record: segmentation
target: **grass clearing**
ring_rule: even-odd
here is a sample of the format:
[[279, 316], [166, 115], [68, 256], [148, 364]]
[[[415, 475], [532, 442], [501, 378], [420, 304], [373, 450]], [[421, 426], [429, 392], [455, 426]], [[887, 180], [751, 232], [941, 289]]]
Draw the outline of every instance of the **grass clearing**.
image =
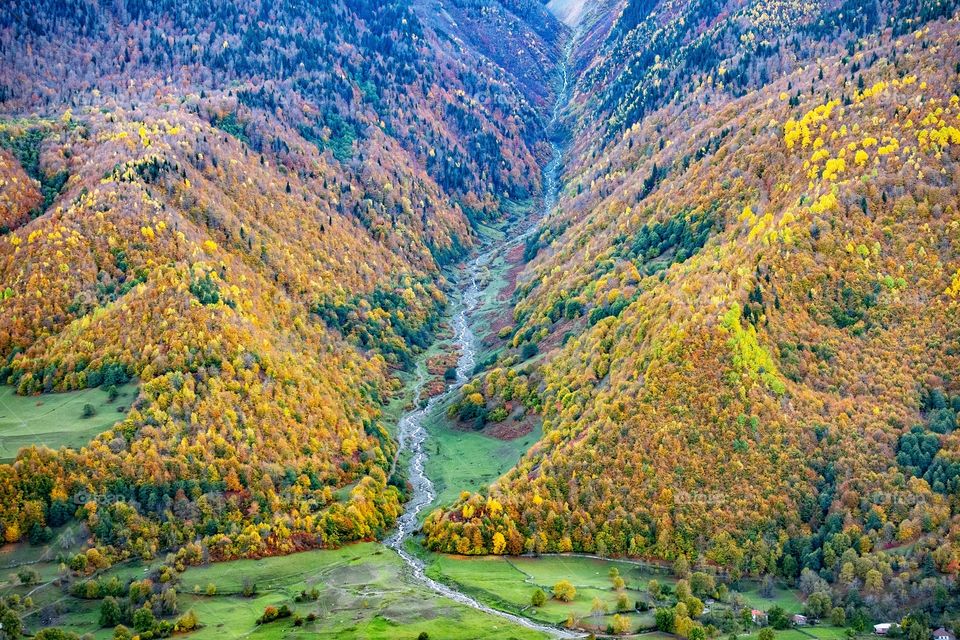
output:
[[800, 613], [803, 608], [803, 602], [796, 591], [777, 584], [774, 589], [771, 597], [767, 598], [760, 593], [760, 585], [754, 581], [742, 583], [738, 592], [743, 596], [744, 600], [750, 607], [760, 609], [765, 611], [774, 606], [780, 606], [789, 614]]
[[[817, 625], [813, 626], [806, 626], [774, 631], [775, 636], [775, 640], [846, 640], [850, 637], [847, 635], [848, 629], [826, 625]], [[757, 640], [759, 637], [759, 628], [751, 633], [738, 635], [738, 640]]]
[[[492, 556], [469, 557], [429, 555], [428, 575], [456, 584], [463, 590], [491, 606], [515, 612], [537, 620], [554, 624], [563, 624], [571, 614], [586, 626], [604, 630], [618, 609], [617, 600], [621, 594], [626, 595], [631, 610], [627, 614], [633, 630], [650, 628], [654, 625], [653, 612], [632, 612], [633, 603], [645, 597], [640, 585], [645, 585], [651, 574], [632, 564], [575, 557], [551, 556], [536, 558], [516, 558]], [[550, 597], [553, 585], [561, 579], [570, 580], [578, 590], [573, 602], [562, 602]], [[626, 582], [626, 588], [620, 591], [615, 590], [609, 572], [612, 567], [616, 567]], [[542, 607], [534, 608], [531, 604], [531, 598], [536, 588], [541, 588], [549, 597]], [[607, 609], [595, 615], [592, 610], [594, 599], [598, 599]]]
[[[12, 386], [0, 386], [0, 462], [8, 462], [14, 459], [19, 449], [32, 445], [43, 445], [55, 449], [62, 447], [78, 449], [86, 445], [95, 437], [125, 417], [131, 404], [139, 394], [136, 382], [117, 387], [118, 395], [112, 402], [104, 388], [95, 388], [63, 393], [44, 394], [37, 396], [18, 396]], [[86, 404], [94, 410], [91, 416], [83, 417]]]
[[[539, 634], [436, 596], [431, 592], [402, 579], [405, 566], [393, 552], [378, 544], [366, 543], [335, 550], [307, 552], [284, 557], [230, 562], [189, 569], [182, 576], [181, 590], [191, 595], [195, 588], [205, 593], [207, 583], [216, 584], [218, 592], [216, 596], [186, 595], [181, 609], [193, 608], [206, 626], [190, 637], [199, 639], [249, 636], [258, 638], [301, 637], [340, 638], [416, 638], [421, 631], [440, 638], [542, 638]], [[317, 621], [296, 628], [290, 619], [257, 627], [255, 620], [267, 605], [279, 605], [286, 603], [302, 617], [314, 612]], [[315, 601], [294, 604], [293, 600], [301, 590], [320, 590], [320, 597]], [[253, 599], [237, 596], [246, 578], [256, 584], [257, 594]]]
[[[176, 586], [180, 613], [193, 609], [204, 627], [186, 637], [198, 640], [244, 638], [308, 638], [415, 639], [422, 631], [434, 638], [466, 639], [477, 638], [540, 640], [546, 636], [440, 597], [405, 579], [406, 566], [394, 552], [377, 543], [362, 543], [335, 550], [310, 551], [287, 556], [226, 562], [186, 569]], [[37, 601], [37, 608], [54, 603], [62, 609], [54, 624], [79, 634], [92, 633], [97, 640], [112, 638], [112, 630], [98, 628], [99, 600], [83, 600], [63, 595], [58, 588], [48, 588]], [[293, 617], [258, 626], [256, 620], [268, 605], [279, 607], [285, 604], [304, 619], [312, 613], [317, 619], [295, 627]], [[109, 570], [104, 577], [116, 575], [125, 582], [144, 577], [154, 565], [135, 562]], [[319, 593], [318, 599], [295, 602], [298, 593], [316, 588]], [[41, 627], [37, 613], [26, 617], [28, 628], [35, 633]], [[242, 594], [246, 582], [256, 585], [256, 594], [246, 598]], [[215, 585], [216, 594], [206, 595], [209, 584]], [[0, 593], [14, 593], [0, 586]], [[27, 587], [16, 587], [17, 594]]]
[[[416, 547], [415, 552], [426, 560], [430, 577], [452, 584], [490, 606], [510, 611], [544, 622], [561, 625], [572, 614], [582, 630], [604, 632], [618, 609], [618, 596], [626, 595], [631, 610], [620, 613], [630, 618], [630, 628], [635, 632], [643, 632], [655, 627], [653, 608], [657, 606], [673, 606], [670, 596], [656, 600], [648, 592], [649, 581], [655, 579], [664, 587], [672, 588], [678, 582], [669, 569], [655, 565], [627, 560], [603, 559], [569, 555], [549, 555], [534, 557], [485, 556], [473, 557], [432, 554]], [[746, 606], [767, 610], [776, 605], [782, 606], [789, 614], [802, 611], [802, 601], [797, 591], [778, 584], [771, 599], [759, 595], [759, 583], [745, 579], [740, 585], [741, 591], [732, 591], [731, 598], [742, 597]], [[846, 638], [845, 630], [827, 626], [817, 626], [778, 632], [776, 638], [784, 640], [841, 640]], [[551, 598], [552, 587], [561, 580], [568, 580], [576, 589], [576, 596], [572, 602], [567, 603]], [[531, 604], [531, 596], [539, 586], [549, 597], [543, 606], [535, 609]], [[621, 592], [614, 589], [610, 572], [614, 567], [626, 586]], [[593, 599], [598, 599], [606, 608], [606, 613], [593, 611]], [[635, 602], [645, 603], [651, 607], [645, 611], [632, 611]], [[711, 602], [710, 606], [716, 609], [730, 608], [730, 603]], [[756, 633], [737, 637], [755, 640]], [[643, 638], [656, 637], [644, 633]]]
[[[462, 491], [475, 491], [490, 484], [514, 466], [525, 452], [542, 436], [542, 430], [539, 426], [529, 433], [513, 440], [501, 440], [487, 436], [480, 432], [452, 429], [446, 415], [447, 403], [440, 403], [431, 415], [426, 418], [424, 424], [430, 436], [425, 445], [429, 454], [424, 470], [434, 483], [437, 496], [435, 505], [449, 504], [455, 500]], [[423, 515], [427, 516], [428, 510], [424, 510]]]

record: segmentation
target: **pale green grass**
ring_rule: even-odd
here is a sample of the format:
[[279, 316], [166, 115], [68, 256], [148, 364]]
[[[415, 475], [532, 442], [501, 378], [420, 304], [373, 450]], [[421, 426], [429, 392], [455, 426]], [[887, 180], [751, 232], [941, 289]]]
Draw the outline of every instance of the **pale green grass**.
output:
[[[218, 596], [191, 596], [184, 598], [184, 609], [193, 607], [206, 627], [190, 637], [200, 640], [207, 638], [265, 637], [376, 638], [416, 638], [423, 630], [435, 638], [538, 638], [542, 635], [444, 599], [403, 579], [404, 565], [394, 553], [378, 544], [355, 544], [339, 550], [309, 552], [278, 558], [237, 561], [190, 569], [183, 576], [182, 589], [190, 594], [195, 584], [203, 591], [210, 582], [217, 584]], [[319, 617], [316, 622], [295, 628], [289, 619], [258, 627], [253, 623], [267, 605], [287, 604], [303, 617], [312, 612]], [[316, 588], [322, 593], [317, 601], [294, 603], [293, 599], [301, 590]], [[239, 591], [245, 578], [256, 583], [257, 597], [246, 598], [228, 593]]]
[[501, 440], [487, 436], [480, 432], [452, 429], [446, 414], [446, 403], [437, 406], [436, 411], [424, 421], [430, 436], [425, 446], [429, 455], [425, 467], [426, 473], [434, 483], [437, 496], [434, 504], [438, 506], [452, 503], [462, 491], [475, 491], [492, 483], [514, 466], [522, 456], [542, 436], [542, 430], [539, 426], [528, 434], [509, 441]]
[[786, 588], [778, 584], [775, 588], [771, 598], [767, 598], [761, 595], [759, 585], [755, 582], [749, 582], [741, 585], [739, 592], [750, 607], [760, 609], [765, 611], [774, 606], [780, 606], [789, 614], [800, 613], [803, 607], [803, 603], [798, 593], [794, 590]]
[[[826, 625], [810, 626], [793, 628], [782, 630], [774, 630], [776, 640], [844, 640], [847, 638], [847, 629], [843, 628]], [[759, 628], [748, 634], [738, 634], [738, 640], [756, 640], [759, 636]], [[864, 634], [865, 637], [870, 634]]]
[[[466, 639], [478, 638], [538, 640], [546, 636], [438, 596], [406, 579], [406, 567], [394, 552], [376, 543], [365, 543], [334, 550], [311, 551], [282, 557], [219, 563], [186, 569], [177, 586], [179, 611], [195, 610], [203, 628], [187, 637], [192, 639], [277, 638], [412, 639], [426, 631], [431, 638]], [[56, 599], [66, 610], [57, 625], [80, 634], [93, 632], [98, 639], [111, 637], [111, 631], [96, 628], [100, 601], [86, 601], [64, 596], [53, 588], [45, 602]], [[267, 605], [279, 606], [284, 604], [304, 618], [312, 612], [318, 619], [295, 628], [292, 617], [261, 626], [255, 622]], [[108, 572], [121, 576], [125, 581], [144, 576], [148, 567], [134, 563]], [[319, 590], [319, 599], [297, 603], [294, 599], [302, 590]], [[246, 580], [257, 586], [254, 597], [244, 597], [241, 593]], [[32, 631], [37, 631], [38, 621], [34, 616], [26, 621]], [[216, 595], [206, 596], [208, 584], [216, 585]]]
[[[96, 436], [109, 428], [124, 417], [138, 394], [136, 383], [131, 383], [118, 388], [119, 396], [113, 403], [109, 402], [106, 390], [97, 388], [65, 393], [45, 394], [37, 396], [18, 396], [11, 386], [0, 386], [0, 462], [12, 460], [20, 449], [32, 445], [44, 445], [54, 449], [65, 447], [76, 449], [86, 445]], [[95, 414], [89, 418], [83, 418], [83, 409], [86, 404], [94, 406]]]
[[[617, 611], [617, 599], [621, 592], [615, 590], [609, 573], [610, 567], [617, 567], [628, 586], [623, 591], [631, 605], [643, 596], [643, 592], [638, 586], [642, 580], [633, 576], [637, 567], [623, 563], [570, 557], [514, 558], [491, 556], [474, 558], [430, 555], [429, 575], [452, 583], [492, 606], [516, 612], [531, 618], [560, 625], [572, 614], [584, 626], [604, 629]], [[553, 584], [563, 579], [571, 581], [578, 590], [573, 602], [562, 602], [550, 597]], [[653, 625], [653, 613], [628, 612], [632, 629], [648, 628]], [[531, 597], [538, 587], [548, 595], [548, 601], [540, 608], [531, 607]], [[606, 606], [607, 613], [595, 616], [591, 613], [595, 597]]]

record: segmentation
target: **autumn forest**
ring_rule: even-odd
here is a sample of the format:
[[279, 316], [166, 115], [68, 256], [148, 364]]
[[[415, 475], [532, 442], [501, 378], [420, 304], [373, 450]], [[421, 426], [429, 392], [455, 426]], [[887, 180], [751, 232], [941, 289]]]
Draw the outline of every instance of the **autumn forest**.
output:
[[213, 637], [456, 638], [631, 637], [750, 640], [838, 640], [878, 634], [920, 640], [953, 640], [960, 626], [960, 6], [957, 0], [117, 0], [11, 0], [0, 10], [0, 639]]

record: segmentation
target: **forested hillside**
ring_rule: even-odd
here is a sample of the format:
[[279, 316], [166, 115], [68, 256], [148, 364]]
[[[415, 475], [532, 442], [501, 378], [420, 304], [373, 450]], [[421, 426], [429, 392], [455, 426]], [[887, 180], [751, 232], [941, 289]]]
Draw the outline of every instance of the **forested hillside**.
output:
[[468, 386], [452, 412], [479, 427], [505, 419], [515, 408], [542, 417], [544, 436], [514, 469], [485, 491], [432, 514], [424, 526], [431, 549], [469, 554], [575, 551], [702, 563], [737, 575], [807, 577], [807, 586], [850, 614], [879, 618], [912, 610], [942, 616], [951, 611], [958, 560], [960, 450], [957, 443], [960, 349], [960, 215], [957, 210], [960, 131], [960, 54], [955, 2], [656, 2], [629, 0], [608, 8], [601, 2], [579, 27], [577, 82], [566, 120], [571, 133], [559, 205], [525, 249], [526, 264], [513, 295], [513, 322], [499, 330], [500, 356]]
[[395, 446], [381, 417], [381, 407], [397, 390], [396, 369], [407, 368], [436, 331], [446, 302], [440, 268], [475, 244], [474, 224], [501, 218], [507, 202], [524, 205], [541, 191], [539, 166], [546, 155], [543, 112], [552, 100], [547, 59], [555, 54], [559, 32], [526, 25], [521, 3], [483, 2], [543, 61], [525, 68], [525, 85], [497, 63], [504, 57], [469, 29], [437, 31], [405, 2], [270, 2], [134, 0], [114, 3], [48, 1], [4, 3], [0, 13], [0, 379], [27, 395], [139, 382], [140, 394], [117, 425], [80, 450], [31, 447], [0, 468], [0, 533], [5, 541], [48, 539], [53, 528], [74, 518], [87, 522], [96, 548], [88, 570], [124, 557], [149, 556], [202, 540], [182, 553], [189, 561], [270, 554], [382, 536], [399, 512], [403, 488], [387, 484]]
[[[878, 620], [902, 619], [910, 640], [928, 638], [930, 625], [960, 625], [960, 430], [960, 2], [956, 0], [363, 0], [117, 0], [38, 0], [0, 5], [0, 383], [42, 406], [53, 394], [103, 388], [78, 417], [94, 434], [110, 405], [118, 422], [84, 446], [28, 446], [0, 466], [0, 535], [5, 542], [48, 543], [62, 524], [80, 524], [59, 585], [105, 601], [95, 574], [121, 561], [171, 554], [156, 577], [210, 560], [254, 558], [384, 537], [405, 510], [381, 583], [399, 575], [488, 615], [486, 605], [436, 581], [412, 546], [420, 532], [427, 550], [465, 555], [579, 552], [673, 564], [678, 581], [649, 588], [659, 630], [701, 640], [724, 629], [722, 593], [777, 583], [799, 590], [798, 609], [856, 633]], [[175, 630], [165, 588], [126, 582], [126, 620], [137, 606]], [[480, 244], [481, 232], [498, 243], [470, 261], [452, 331], [443, 324], [452, 287], [444, 275]], [[405, 412], [401, 378], [415, 380], [418, 361], [434, 379], [410, 383], [435, 399], [405, 414], [398, 439], [383, 411]], [[609, 628], [627, 630], [631, 610], [623, 577], [610, 573], [618, 604]], [[576, 600], [570, 582], [548, 603], [539, 582], [520, 614]], [[421, 507], [465, 490], [421, 521]], [[322, 607], [317, 590], [283, 594]], [[253, 628], [282, 615], [272, 600]], [[724, 630], [754, 629], [749, 606], [745, 618]], [[700, 596], [722, 602], [709, 619]], [[599, 599], [593, 629], [607, 611]]]

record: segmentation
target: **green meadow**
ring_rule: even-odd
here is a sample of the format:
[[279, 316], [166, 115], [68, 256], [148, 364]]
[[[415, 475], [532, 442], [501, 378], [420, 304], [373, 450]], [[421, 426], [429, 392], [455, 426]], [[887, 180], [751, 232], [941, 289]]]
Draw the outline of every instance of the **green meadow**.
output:
[[[462, 491], [476, 491], [494, 481], [515, 465], [526, 451], [540, 438], [542, 431], [539, 426], [529, 433], [513, 440], [502, 440], [488, 436], [481, 432], [451, 428], [451, 421], [446, 418], [447, 403], [440, 403], [431, 415], [427, 417], [424, 424], [430, 436], [425, 446], [429, 455], [425, 465], [425, 471], [434, 483], [437, 496], [435, 506], [452, 503]], [[427, 515], [428, 509], [422, 515]]]
[[775, 586], [769, 599], [761, 594], [759, 585], [755, 582], [749, 582], [743, 584], [738, 592], [742, 595], [747, 605], [751, 607], [766, 610], [774, 606], [779, 606], [789, 613], [800, 613], [803, 607], [803, 603], [797, 591], [785, 588], [779, 585]]
[[[455, 584], [478, 599], [495, 607], [515, 612], [537, 620], [553, 624], [563, 624], [571, 615], [589, 625], [605, 629], [611, 616], [618, 612], [630, 618], [632, 629], [648, 629], [654, 626], [653, 612], [636, 612], [633, 607], [637, 601], [644, 599], [645, 587], [650, 578], [656, 577], [664, 584], [670, 583], [671, 579], [649, 572], [641, 567], [628, 563], [567, 556], [544, 556], [537, 558], [517, 558], [490, 556], [472, 558], [435, 555], [431, 555], [428, 574], [436, 579]], [[572, 602], [562, 602], [551, 597], [552, 586], [561, 580], [568, 580], [576, 587], [576, 595]], [[532, 607], [531, 597], [538, 587], [548, 595], [543, 607]], [[623, 590], [615, 590], [610, 572], [610, 568], [616, 568], [627, 585]], [[617, 606], [620, 595], [626, 596], [629, 606], [622, 610]], [[595, 598], [603, 604], [603, 611], [593, 611]]]
[[102, 388], [94, 388], [71, 392], [46, 394], [35, 396], [18, 396], [12, 386], [0, 386], [0, 462], [7, 462], [13, 459], [21, 448], [33, 445], [43, 445], [55, 449], [62, 447], [79, 448], [87, 444], [97, 435], [108, 429], [125, 416], [138, 393], [136, 383], [129, 383], [117, 388], [118, 396], [111, 402], [108, 392]]
[[[546, 636], [446, 599], [403, 578], [406, 567], [394, 552], [377, 543], [362, 543], [340, 549], [305, 552], [282, 557], [227, 562], [188, 568], [179, 578], [176, 588], [179, 613], [194, 610], [203, 627], [188, 636], [198, 640], [244, 638], [296, 638], [415, 639], [424, 631], [431, 638], [478, 638], [538, 640]], [[0, 561], [4, 562], [5, 574], [0, 582], [0, 596], [30, 596], [34, 603], [23, 622], [34, 632], [42, 628], [41, 611], [57, 611], [52, 624], [81, 635], [90, 633], [98, 640], [112, 639], [112, 629], [100, 629], [98, 623], [100, 599], [86, 600], [68, 596], [48, 581], [57, 576], [56, 563], [43, 563], [40, 582], [32, 585], [18, 585], [17, 570], [39, 566], [26, 563], [38, 548], [20, 544], [0, 548]], [[119, 577], [123, 582], [146, 577], [161, 563], [130, 562], [110, 569], [99, 578]], [[295, 627], [293, 616], [265, 624], [256, 623], [267, 606], [279, 607], [286, 604], [303, 622]], [[317, 590], [317, 597], [296, 602], [300, 592]], [[254, 594], [243, 596], [245, 587]]]
[[[655, 639], [654, 607], [670, 606], [671, 598], [656, 600], [648, 591], [648, 583], [654, 579], [665, 589], [672, 589], [677, 581], [667, 569], [646, 563], [563, 555], [550, 555], [535, 557], [502, 557], [494, 556], [472, 557], [431, 554], [420, 550], [428, 565], [428, 576], [450, 584], [492, 607], [513, 612], [545, 623], [562, 624], [572, 615], [580, 628], [603, 633], [616, 612], [629, 618], [631, 631], [643, 633], [644, 638]], [[761, 595], [758, 582], [746, 579], [739, 582], [724, 602], [707, 601], [707, 606], [718, 613], [731, 608], [733, 602], [740, 602], [742, 607], [767, 610], [780, 605], [789, 614], [800, 613], [804, 607], [799, 592], [780, 584], [775, 585], [769, 597]], [[825, 625], [775, 631], [777, 640], [842, 640], [848, 630]], [[565, 579], [576, 587], [576, 596], [570, 603], [551, 598], [553, 585]], [[539, 587], [548, 597], [541, 607], [533, 607], [530, 599]], [[611, 574], [613, 568], [625, 582], [624, 589], [615, 590]], [[757, 631], [737, 636], [745, 640], [755, 640]], [[628, 608], [620, 610], [618, 601], [622, 595], [626, 597]], [[634, 610], [636, 602], [644, 605]], [[600, 608], [593, 606], [599, 600]]]

